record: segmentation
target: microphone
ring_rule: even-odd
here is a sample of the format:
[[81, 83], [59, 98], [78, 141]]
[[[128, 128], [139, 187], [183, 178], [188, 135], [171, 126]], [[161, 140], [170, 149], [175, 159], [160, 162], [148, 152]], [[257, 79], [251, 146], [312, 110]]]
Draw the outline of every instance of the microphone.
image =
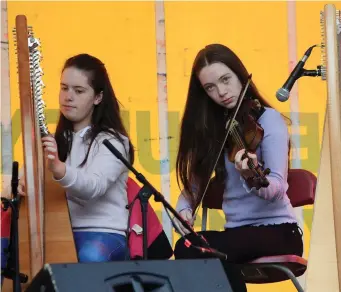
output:
[[203, 247], [194, 245], [187, 239], [186, 238], [184, 243], [187, 248], [192, 247], [202, 252], [202, 253], [206, 253], [214, 256], [223, 260], [227, 260], [228, 259], [227, 255], [221, 252], [217, 251], [217, 250], [210, 247]]
[[302, 58], [297, 64], [287, 80], [282, 87], [276, 92], [276, 96], [279, 101], [283, 102], [288, 100], [290, 93], [291, 90], [296, 80], [300, 78], [302, 75], [304, 70], [303, 68], [314, 47], [317, 45], [313, 45], [315, 46], [312, 46], [307, 50]]
[[227, 254], [222, 253], [215, 249], [211, 248], [202, 248], [202, 252], [205, 253], [205, 252], [215, 256], [218, 258], [222, 259], [223, 260], [228, 260], [228, 258]]
[[118, 158], [121, 162], [125, 164], [129, 170], [133, 171], [133, 170], [130, 163], [126, 160], [118, 150], [106, 139], [104, 139], [103, 142], [104, 145]]

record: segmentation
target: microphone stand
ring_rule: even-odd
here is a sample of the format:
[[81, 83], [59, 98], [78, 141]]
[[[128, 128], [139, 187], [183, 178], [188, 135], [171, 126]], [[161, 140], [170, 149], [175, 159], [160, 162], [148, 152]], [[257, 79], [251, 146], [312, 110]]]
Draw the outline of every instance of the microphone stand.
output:
[[[3, 210], [7, 211], [9, 206], [11, 209], [11, 220], [10, 237], [10, 241], [7, 251], [8, 249], [9, 254], [6, 266], [3, 273], [4, 277], [13, 280], [13, 292], [21, 292], [21, 283], [26, 283], [28, 280], [28, 276], [24, 274], [20, 273], [19, 256], [19, 231], [18, 224], [19, 212], [20, 198], [17, 191], [18, 185], [18, 176], [17, 172], [18, 168], [18, 162], [14, 161], [13, 164], [13, 172], [11, 184], [12, 191], [13, 197], [12, 199], [1, 197], [1, 201], [3, 204]], [[14, 169], [16, 170], [16, 174], [14, 176]]]
[[[145, 180], [142, 174], [139, 174], [140, 177], [143, 177], [142, 180], [138, 180], [145, 185], [141, 188], [135, 198], [138, 198], [140, 202], [142, 215], [143, 243], [143, 258], [145, 261], [148, 257], [148, 246], [147, 221], [148, 203], [149, 199], [153, 193], [153, 191], [144, 183], [142, 182]], [[134, 207], [131, 203], [130, 208]], [[135, 200], [134, 198], [133, 203]]]
[[[192, 228], [178, 213], [166, 200], [164, 196], [152, 186], [152, 184], [128, 162], [116, 148], [106, 139], [102, 142], [128, 169], [134, 173], [136, 178], [143, 186], [137, 195], [141, 203], [141, 208], [143, 220], [143, 259], [146, 260], [147, 258], [147, 211], [148, 201], [151, 196], [154, 195], [154, 201], [162, 203], [165, 209], [169, 210], [174, 216], [176, 218], [182, 223], [184, 227], [191, 231], [202, 240], [204, 241]], [[227, 259], [227, 255], [212, 249], [213, 248], [204, 248], [200, 251], [214, 255], [219, 258], [225, 260]]]
[[310, 47], [309, 47], [307, 51], [305, 53], [302, 59], [297, 63], [295, 67], [292, 71], [289, 77], [281, 88], [277, 90], [276, 95], [277, 99], [282, 102], [283, 102], [287, 101], [290, 95], [291, 88], [293, 87], [296, 81], [300, 78], [304, 76], [313, 77], [323, 76], [322, 67], [323, 66], [317, 66], [317, 70], [306, 70], [304, 67], [305, 63], [310, 55], [313, 49], [319, 45], [314, 45]]
[[303, 76], [316, 77], [320, 76], [322, 75], [321, 66], [317, 66], [317, 69], [315, 70], [308, 70], [304, 69], [302, 70], [302, 74], [300, 74], [300, 75], [297, 79]]

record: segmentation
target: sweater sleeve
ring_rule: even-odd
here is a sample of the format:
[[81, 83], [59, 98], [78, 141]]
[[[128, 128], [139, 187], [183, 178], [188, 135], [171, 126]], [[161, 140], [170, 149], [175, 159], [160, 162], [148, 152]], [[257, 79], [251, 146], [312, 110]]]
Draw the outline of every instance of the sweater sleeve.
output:
[[288, 166], [289, 135], [287, 127], [283, 118], [280, 113], [272, 109], [269, 109], [261, 124], [261, 125], [264, 130], [264, 137], [260, 146], [264, 165], [264, 169], [269, 168], [271, 172], [267, 177], [270, 185], [266, 188], [260, 188], [258, 191], [254, 188], [250, 189], [243, 178], [241, 177], [244, 188], [249, 192], [251, 192], [266, 200], [273, 201], [282, 199], [288, 188], [287, 178]]
[[[183, 193], [186, 191], [184, 190], [183, 189], [178, 199], [176, 206], [176, 210], [177, 212], [181, 212], [183, 210], [188, 209], [192, 211], [193, 211], [190, 202], [185, 197]], [[191, 187], [193, 193], [198, 192], [198, 187], [196, 183], [192, 182]]]
[[183, 210], [188, 209], [192, 210], [192, 209], [189, 202], [188, 201], [183, 194], [183, 192], [181, 192], [181, 194], [179, 196], [176, 206], [176, 210], [177, 212], [181, 212]]
[[[104, 195], [111, 184], [115, 183], [116, 179], [125, 171], [127, 171], [127, 167], [114, 155], [113, 155], [103, 143], [103, 139], [98, 139], [98, 142], [94, 141], [89, 154], [89, 158], [95, 148], [92, 147], [98, 147], [98, 151], [93, 154], [94, 156], [91, 162], [82, 167], [78, 168], [66, 165], [66, 172], [63, 178], [57, 181], [73, 196], [86, 201]], [[108, 139], [111, 144], [127, 159], [126, 152], [121, 142], [111, 136]], [[125, 145], [127, 150], [127, 142], [125, 137]]]

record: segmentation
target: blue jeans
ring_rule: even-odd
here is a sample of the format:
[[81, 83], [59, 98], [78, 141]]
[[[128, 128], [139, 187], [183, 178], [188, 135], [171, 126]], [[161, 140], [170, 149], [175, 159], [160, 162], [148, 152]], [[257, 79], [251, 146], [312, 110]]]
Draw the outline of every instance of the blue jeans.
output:
[[2, 274], [3, 270], [6, 268], [7, 262], [7, 253], [5, 253], [5, 249], [8, 248], [9, 242], [9, 238], [4, 238], [6, 237], [2, 238], [1, 239], [1, 286], [2, 288], [4, 278]]
[[118, 261], [126, 259], [127, 252], [127, 248], [126, 237], [120, 234], [113, 233], [95, 232], [82, 231], [82, 232], [75, 231], [73, 232], [78, 258], [79, 262], [84, 262], [82, 263], [91, 262], [99, 262]]

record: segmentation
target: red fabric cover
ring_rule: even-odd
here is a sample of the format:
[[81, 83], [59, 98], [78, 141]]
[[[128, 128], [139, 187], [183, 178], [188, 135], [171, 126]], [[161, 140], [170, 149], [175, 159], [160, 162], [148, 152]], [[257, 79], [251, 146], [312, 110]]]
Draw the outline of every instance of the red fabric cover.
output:
[[1, 238], [9, 238], [10, 236], [11, 218], [11, 209], [9, 208], [5, 211], [4, 211], [1, 206], [0, 210], [1, 218]]
[[[130, 219], [130, 234], [129, 239], [130, 257], [133, 258], [137, 256], [143, 257], [143, 234], [138, 234], [132, 229], [135, 224], [139, 225], [142, 229], [142, 219], [141, 206], [138, 198], [134, 203]], [[148, 202], [147, 220], [148, 228], [148, 233], [147, 237], [148, 241], [148, 247], [152, 244], [155, 239], [162, 233], [163, 227], [158, 218], [155, 212]], [[128, 204], [130, 204], [136, 196], [141, 188], [133, 179], [129, 177], [127, 182], [127, 186]]]

